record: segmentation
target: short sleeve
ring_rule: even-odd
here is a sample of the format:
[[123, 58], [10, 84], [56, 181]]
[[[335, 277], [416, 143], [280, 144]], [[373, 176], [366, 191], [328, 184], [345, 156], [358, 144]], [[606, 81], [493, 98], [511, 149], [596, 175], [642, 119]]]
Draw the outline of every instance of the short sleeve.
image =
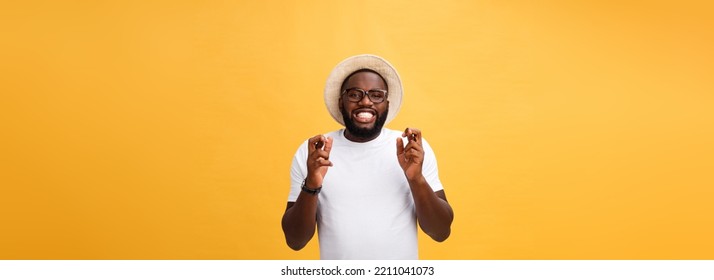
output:
[[290, 192], [288, 198], [288, 202], [295, 202], [300, 193], [303, 180], [306, 178], [307, 170], [306, 164], [307, 158], [307, 139], [297, 150], [293, 158], [290, 171]]
[[429, 185], [434, 192], [441, 190], [443, 190], [443, 186], [439, 178], [438, 171], [437, 161], [434, 152], [426, 140], [422, 138], [423, 147], [425, 155], [424, 163], [422, 167], [422, 172]]

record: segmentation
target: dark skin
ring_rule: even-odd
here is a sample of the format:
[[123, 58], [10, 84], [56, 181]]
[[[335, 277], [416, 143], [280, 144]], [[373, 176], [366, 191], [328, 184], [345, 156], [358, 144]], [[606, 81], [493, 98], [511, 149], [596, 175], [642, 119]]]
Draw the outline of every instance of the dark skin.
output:
[[[443, 189], [434, 193], [422, 173], [424, 154], [421, 131], [414, 128], [406, 128], [402, 136], [407, 138], [408, 142], [405, 146], [402, 138], [396, 138], [397, 156], [400, 165], [409, 184], [415, 205], [417, 220], [422, 230], [434, 240], [440, 242], [446, 240], [450, 234], [450, 227], [453, 220], [453, 211], [447, 200]], [[301, 192], [295, 202], [288, 202], [282, 221], [282, 226], [288, 246], [295, 250], [301, 250], [314, 236], [316, 225], [316, 214], [318, 195]], [[308, 150], [306, 187], [313, 189], [320, 187], [325, 176], [332, 164], [329, 159], [333, 138], [317, 135], [308, 140]], [[349, 113], [350, 120], [361, 128], [373, 128], [377, 117], [385, 113], [389, 105], [388, 101], [375, 104], [366, 96], [356, 103], [340, 98], [339, 102], [342, 110]], [[357, 87], [366, 90], [387, 88], [383, 79], [377, 74], [370, 72], [359, 72], [349, 77], [345, 84], [345, 88]], [[374, 139], [379, 136], [378, 131], [374, 136], [358, 137], [346, 129], [345, 136], [348, 140], [355, 142], [366, 142]], [[360, 112], [370, 112], [374, 117], [357, 117]]]

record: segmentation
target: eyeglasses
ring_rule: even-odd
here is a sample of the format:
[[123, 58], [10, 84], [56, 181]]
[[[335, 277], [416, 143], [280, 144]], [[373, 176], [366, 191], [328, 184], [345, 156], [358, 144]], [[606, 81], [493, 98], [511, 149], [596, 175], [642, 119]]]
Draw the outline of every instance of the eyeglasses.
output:
[[348, 101], [355, 103], [359, 102], [363, 99], [366, 94], [372, 103], [376, 104], [384, 102], [387, 97], [387, 91], [380, 89], [372, 89], [368, 91], [358, 88], [350, 88], [343, 91], [341, 95], [346, 95]]

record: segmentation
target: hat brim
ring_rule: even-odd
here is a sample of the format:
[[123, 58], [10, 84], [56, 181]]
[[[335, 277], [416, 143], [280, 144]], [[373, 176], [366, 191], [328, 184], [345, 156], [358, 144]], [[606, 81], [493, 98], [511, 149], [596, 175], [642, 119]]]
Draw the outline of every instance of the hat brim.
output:
[[332, 71], [328, 77], [325, 88], [324, 95], [325, 104], [331, 116], [340, 124], [345, 125], [339, 107], [339, 100], [341, 92], [341, 87], [345, 79], [351, 74], [359, 70], [368, 69], [379, 73], [387, 82], [388, 91], [389, 111], [385, 123], [385, 125], [391, 121], [397, 114], [400, 110], [403, 92], [402, 87], [401, 80], [395, 68], [388, 62], [384, 59], [378, 56], [369, 54], [363, 54], [350, 57], [339, 63]]

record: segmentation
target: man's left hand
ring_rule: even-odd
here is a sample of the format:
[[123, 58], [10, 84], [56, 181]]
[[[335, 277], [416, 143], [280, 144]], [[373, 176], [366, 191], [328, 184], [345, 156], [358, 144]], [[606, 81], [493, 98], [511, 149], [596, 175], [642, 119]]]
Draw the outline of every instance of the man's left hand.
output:
[[408, 144], [404, 146], [402, 138], [397, 138], [397, 155], [399, 163], [409, 181], [417, 179], [422, 175], [422, 167], [424, 159], [424, 151], [422, 145], [422, 138], [420, 130], [413, 128], [406, 128], [401, 137], [407, 137]]

